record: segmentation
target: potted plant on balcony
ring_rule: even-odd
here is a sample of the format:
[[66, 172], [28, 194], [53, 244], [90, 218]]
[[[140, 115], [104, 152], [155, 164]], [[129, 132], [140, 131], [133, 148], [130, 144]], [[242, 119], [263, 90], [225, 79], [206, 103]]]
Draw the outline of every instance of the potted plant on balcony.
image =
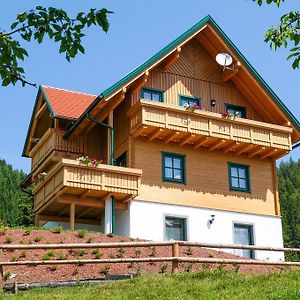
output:
[[221, 113], [222, 117], [223, 117], [230, 120], [235, 120], [235, 119], [237, 115], [232, 113], [227, 112], [223, 112]]
[[88, 156], [84, 156], [77, 158], [77, 161], [80, 161], [78, 162], [87, 166], [93, 166], [95, 167], [102, 163], [102, 161], [98, 161], [96, 157], [91, 158]]
[[44, 182], [47, 176], [47, 173], [46, 172], [42, 172], [37, 175], [38, 181], [39, 182]]
[[196, 103], [194, 104], [185, 103], [184, 106], [183, 106], [186, 111], [196, 112], [194, 111], [198, 110], [201, 110], [200, 106], [197, 104]]

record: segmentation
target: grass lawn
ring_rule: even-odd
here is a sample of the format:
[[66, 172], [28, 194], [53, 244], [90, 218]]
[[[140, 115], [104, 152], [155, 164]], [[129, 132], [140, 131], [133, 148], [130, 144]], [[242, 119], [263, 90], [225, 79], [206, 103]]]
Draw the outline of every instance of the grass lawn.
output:
[[219, 270], [214, 271], [203, 271], [196, 273], [184, 273], [173, 275], [144, 276], [131, 280], [94, 286], [80, 286], [64, 288], [40, 289], [35, 289], [25, 292], [21, 292], [17, 294], [5, 294], [0, 296], [1, 299], [62, 299], [78, 299], [82, 300], [89, 299], [187, 299], [241, 299], [245, 300], [250, 299], [289, 299], [293, 300], [300, 299], [300, 271], [286, 271], [279, 273], [275, 273], [264, 275], [247, 275]]

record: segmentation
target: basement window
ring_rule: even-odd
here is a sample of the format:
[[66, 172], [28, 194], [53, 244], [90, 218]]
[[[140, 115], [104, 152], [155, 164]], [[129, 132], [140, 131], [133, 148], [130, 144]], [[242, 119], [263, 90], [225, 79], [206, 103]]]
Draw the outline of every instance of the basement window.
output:
[[250, 194], [250, 174], [249, 167], [250, 166], [233, 163], [228, 163], [229, 184], [229, 186], [230, 190], [234, 191], [249, 192]]
[[181, 218], [165, 216], [165, 240], [170, 240], [185, 241], [187, 240], [186, 219], [187, 218]]
[[143, 88], [141, 91], [141, 98], [146, 100], [150, 100], [156, 102], [163, 102], [163, 93], [162, 91], [148, 88]]

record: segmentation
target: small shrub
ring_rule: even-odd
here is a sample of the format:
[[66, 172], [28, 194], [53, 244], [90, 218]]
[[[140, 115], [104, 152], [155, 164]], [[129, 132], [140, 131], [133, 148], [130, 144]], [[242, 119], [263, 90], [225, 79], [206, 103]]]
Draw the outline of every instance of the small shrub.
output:
[[67, 254], [63, 253], [60, 253], [57, 259], [60, 260], [66, 260], [67, 258]]
[[203, 263], [202, 265], [202, 269], [205, 270], [209, 270], [210, 269], [210, 265], [207, 263]]
[[10, 271], [6, 271], [3, 276], [3, 277], [5, 281], [9, 279], [11, 276], [11, 272]]
[[95, 259], [100, 259], [101, 258], [103, 254], [97, 249], [96, 249], [92, 251], [92, 253], [95, 257]]
[[63, 231], [63, 227], [61, 226], [55, 226], [57, 227], [53, 227], [51, 230], [52, 233], [59, 234]]
[[232, 266], [232, 270], [236, 273], [238, 273], [240, 268], [240, 265], [237, 263], [233, 263]]
[[56, 253], [52, 250], [49, 250], [45, 253], [44, 254], [42, 257], [42, 260], [50, 260], [55, 254]]
[[141, 274], [141, 266], [139, 265], [137, 265], [135, 269], [135, 272], [137, 276], [140, 276]]
[[117, 257], [120, 258], [122, 258], [123, 257], [125, 252], [124, 248], [119, 248], [118, 251]]
[[106, 235], [106, 236], [111, 238], [115, 236], [114, 235], [113, 233], [110, 233]]
[[41, 236], [37, 236], [34, 238], [34, 242], [36, 242], [36, 243], [41, 241]]
[[217, 267], [215, 271], [215, 272], [219, 274], [219, 273], [222, 274], [226, 272], [226, 268], [225, 270], [226, 264], [222, 263], [220, 263]]
[[4, 236], [6, 234], [7, 230], [6, 228], [1, 228], [0, 231], [0, 236]]
[[64, 244], [64, 238], [60, 239], [59, 243], [62, 244]]
[[19, 244], [20, 243], [21, 244], [25, 244], [25, 241], [24, 240], [20, 240]]
[[79, 271], [78, 268], [75, 268], [72, 274], [73, 276], [78, 275]]
[[193, 250], [189, 245], [186, 250], [186, 255], [188, 256], [192, 256], [193, 254]]
[[110, 267], [109, 265], [105, 265], [100, 271], [100, 274], [107, 275], [109, 273]]
[[122, 239], [120, 240], [118, 241], [120, 242], [124, 242], [126, 241]]
[[209, 253], [208, 256], [209, 258], [213, 258], [215, 256], [211, 253]]
[[12, 237], [10, 236], [6, 236], [5, 241], [6, 244], [8, 244], [12, 243]]
[[127, 268], [132, 269], [134, 267], [134, 263], [132, 262], [130, 262], [127, 266]]
[[77, 255], [81, 257], [85, 255], [86, 253], [86, 251], [82, 249], [80, 249], [77, 251]]
[[29, 236], [31, 233], [31, 231], [29, 230], [25, 230], [23, 234], [23, 236]]
[[86, 241], [86, 243], [91, 243], [92, 241], [92, 237], [89, 237]]
[[111, 259], [115, 259], [116, 257], [116, 255], [112, 253], [110, 254], [109, 255], [110, 260]]
[[193, 267], [193, 263], [191, 262], [189, 263], [188, 264], [185, 269], [185, 272], [192, 272]]
[[168, 266], [167, 264], [163, 264], [160, 268], [159, 273], [162, 274], [166, 273]]
[[53, 272], [57, 270], [57, 265], [51, 265], [49, 268], [49, 270]]
[[84, 264], [84, 263], [80, 261], [76, 264], [79, 266], [83, 266]]
[[19, 260], [16, 256], [12, 256], [10, 260], [12, 262], [18, 261]]
[[77, 234], [79, 238], [84, 238], [87, 232], [87, 231], [82, 229], [80, 230], [79, 230]]
[[21, 251], [21, 252], [19, 256], [19, 258], [24, 258], [28, 255], [26, 255], [26, 251], [25, 250]]
[[135, 253], [134, 251], [136, 257], [139, 257], [141, 254], [141, 250], [139, 249], [135, 249]]
[[149, 256], [151, 257], [155, 257], [156, 255], [156, 247], [154, 246], [150, 246], [149, 249], [150, 249], [150, 253]]

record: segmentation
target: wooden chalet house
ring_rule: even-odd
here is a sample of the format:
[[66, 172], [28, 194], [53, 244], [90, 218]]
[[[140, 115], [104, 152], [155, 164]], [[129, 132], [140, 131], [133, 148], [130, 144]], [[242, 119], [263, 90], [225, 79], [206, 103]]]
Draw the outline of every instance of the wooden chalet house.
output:
[[[279, 247], [283, 245], [275, 161], [287, 154], [300, 139], [300, 124], [210, 16], [202, 20], [155, 55], [98, 96], [89, 95], [45, 86], [39, 88], [22, 156], [32, 158], [32, 180], [38, 183], [33, 189], [36, 223], [41, 225], [51, 221], [68, 225], [72, 229], [87, 224], [100, 231], [160, 241], [173, 239], [204, 242], [250, 244]], [[284, 260], [283, 253], [254, 253], [245, 251], [240, 254], [261, 259]], [[216, 63], [215, 58], [219, 52], [229, 53], [233, 59], [231, 69], [224, 69]], [[92, 162], [86, 156], [98, 159]]]

